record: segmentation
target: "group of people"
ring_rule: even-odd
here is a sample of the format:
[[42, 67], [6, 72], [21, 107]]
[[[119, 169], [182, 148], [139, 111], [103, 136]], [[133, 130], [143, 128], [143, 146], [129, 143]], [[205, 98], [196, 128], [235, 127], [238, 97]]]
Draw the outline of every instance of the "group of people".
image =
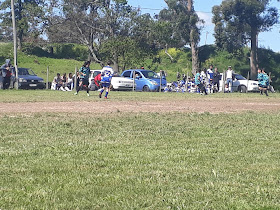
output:
[[51, 89], [55, 90], [68, 91], [72, 91], [74, 87], [74, 78], [75, 78], [72, 73], [69, 73], [68, 76], [65, 72], [61, 77], [60, 73], [57, 73], [57, 74], [54, 78], [52, 82], [52, 86]]
[[[213, 65], [210, 65], [209, 69], [205, 69], [202, 71], [198, 71], [196, 75], [195, 76], [195, 84], [201, 94], [206, 93], [204, 94], [219, 92], [220, 90], [220, 79], [221, 77], [217, 67], [213, 70]], [[228, 68], [225, 74], [225, 83], [224, 92], [230, 92], [234, 91], [232, 89], [234, 77], [234, 72], [231, 66], [228, 66]]]
[[219, 82], [220, 78], [220, 71], [219, 73], [217, 66], [215, 69], [211, 64], [208, 69], [199, 70], [194, 76], [194, 77], [187, 78], [185, 74], [182, 75], [182, 80], [180, 80], [181, 75], [177, 73], [177, 77], [178, 81], [173, 83], [165, 88], [165, 92], [173, 92], [171, 91], [180, 92], [188, 92], [192, 93], [196, 92], [198, 93], [205, 94], [219, 92], [220, 90], [220, 86]]
[[[107, 99], [110, 90], [111, 80], [114, 72], [112, 67], [110, 67], [110, 63], [108, 63], [108, 65], [103, 67], [100, 74], [95, 77], [95, 81], [97, 85], [101, 87], [100, 90], [99, 94], [99, 98], [102, 98], [102, 95], [105, 90], [105, 99]], [[84, 88], [87, 92], [87, 96], [90, 96], [89, 91], [89, 86], [90, 66], [90, 61], [86, 61], [83, 65], [79, 70], [79, 80], [77, 90], [74, 94], [74, 95], [78, 95], [79, 91], [83, 90]], [[99, 79], [100, 77], [100, 81]]]

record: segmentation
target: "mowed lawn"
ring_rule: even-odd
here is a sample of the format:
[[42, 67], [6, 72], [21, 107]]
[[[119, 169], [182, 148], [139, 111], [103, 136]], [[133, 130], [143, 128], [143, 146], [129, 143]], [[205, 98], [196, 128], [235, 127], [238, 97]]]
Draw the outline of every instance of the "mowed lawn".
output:
[[[279, 153], [280, 129], [280, 112], [271, 113], [251, 112], [234, 113], [236, 114], [184, 113], [175, 112], [167, 113], [112, 113], [108, 114], [64, 113], [0, 114], [0, 209], [280, 209], [280, 162]], [[38, 101], [99, 100], [92, 97], [86, 98], [85, 94], [75, 97], [59, 92], [56, 98], [53, 92], [45, 91], [45, 98], [40, 91], [1, 91], [0, 102], [17, 103], [27, 101]], [[130, 93], [118, 92], [111, 95], [113, 100], [161, 100], [168, 96], [155, 93]], [[199, 97], [201, 96], [174, 93], [172, 100], [187, 97]], [[237, 94], [230, 96], [223, 94], [211, 97], [218, 97], [261, 97], [250, 94], [246, 96]], [[279, 97], [278, 94], [271, 97]]]

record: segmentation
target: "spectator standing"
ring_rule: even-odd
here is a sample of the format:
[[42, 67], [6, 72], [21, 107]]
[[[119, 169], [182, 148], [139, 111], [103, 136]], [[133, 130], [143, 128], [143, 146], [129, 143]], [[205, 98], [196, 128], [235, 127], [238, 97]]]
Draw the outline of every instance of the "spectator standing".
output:
[[85, 87], [87, 92], [87, 96], [91, 96], [89, 94], [89, 87], [88, 89], [89, 82], [89, 78], [90, 70], [89, 65], [90, 67], [90, 61], [86, 61], [80, 69], [79, 72], [80, 77], [79, 86], [78, 85], [77, 92], [73, 95], [77, 95], [79, 92], [79, 91], [83, 89], [83, 87]]
[[4, 69], [2, 74], [3, 78], [3, 89], [9, 89], [11, 80], [12, 73], [11, 72], [11, 68], [8, 66], [7, 65], [5, 69]]
[[[217, 67], [216, 67], [213, 74], [213, 88], [215, 93], [216, 91], [219, 92], [219, 86], [220, 74]], [[215, 88], [216, 86], [217, 88], [218, 89]]]
[[114, 72], [112, 68], [111, 66], [110, 68], [110, 63], [108, 63], [108, 65], [104, 67], [103, 68], [101, 71], [101, 80], [102, 88], [99, 94], [99, 98], [103, 97], [102, 96], [102, 94], [105, 90], [106, 91], [105, 98], [106, 100], [107, 98], [109, 93], [111, 82], [112, 77]]
[[6, 59], [5, 64], [4, 63], [1, 67], [1, 69], [3, 69], [2, 73], [3, 81], [3, 89], [8, 89], [10, 85], [12, 73], [12, 66], [10, 62], [10, 59]]
[[213, 69], [213, 65], [210, 65], [208, 70], [207, 71], [207, 76], [211, 91], [213, 88], [213, 76], [214, 70]]
[[234, 73], [231, 66], [228, 66], [228, 70], [226, 72], [226, 84], [228, 85], [229, 91], [230, 92], [232, 93], [233, 79], [233, 73]]

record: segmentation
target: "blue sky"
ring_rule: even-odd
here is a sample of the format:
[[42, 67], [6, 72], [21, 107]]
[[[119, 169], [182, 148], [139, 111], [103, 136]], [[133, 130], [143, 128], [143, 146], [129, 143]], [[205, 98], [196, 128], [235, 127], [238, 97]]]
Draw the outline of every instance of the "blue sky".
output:
[[[200, 17], [200, 18], [205, 20], [205, 24], [201, 34], [201, 40], [200, 45], [209, 44], [213, 44], [215, 40], [213, 36], [214, 30], [214, 26], [211, 21], [212, 15], [211, 11], [213, 6], [221, 4], [222, 0], [194, 0], [195, 4], [194, 5], [195, 9]], [[276, 52], [280, 52], [280, 24], [277, 24], [272, 28], [270, 32], [264, 32], [259, 35], [259, 46], [262, 47], [269, 48]], [[162, 9], [167, 7], [166, 3], [162, 0], [128, 0], [129, 5], [136, 7], [140, 7], [142, 12], [143, 13], [147, 13], [156, 14]], [[280, 11], [280, 2], [273, 0], [271, 5], [277, 7]]]

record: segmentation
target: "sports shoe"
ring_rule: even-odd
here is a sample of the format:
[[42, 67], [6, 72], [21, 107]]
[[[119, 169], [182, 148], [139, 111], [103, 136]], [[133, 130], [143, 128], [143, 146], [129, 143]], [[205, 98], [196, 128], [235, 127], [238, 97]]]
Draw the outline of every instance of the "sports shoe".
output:
[[90, 95], [88, 92], [87, 94], [88, 98]]
[[75, 92], [74, 95], [77, 95], [79, 93]]
[[106, 99], [107, 99], [107, 97], [103, 97]]
[[100, 92], [99, 94], [99, 98], [103, 97], [102, 96]]

